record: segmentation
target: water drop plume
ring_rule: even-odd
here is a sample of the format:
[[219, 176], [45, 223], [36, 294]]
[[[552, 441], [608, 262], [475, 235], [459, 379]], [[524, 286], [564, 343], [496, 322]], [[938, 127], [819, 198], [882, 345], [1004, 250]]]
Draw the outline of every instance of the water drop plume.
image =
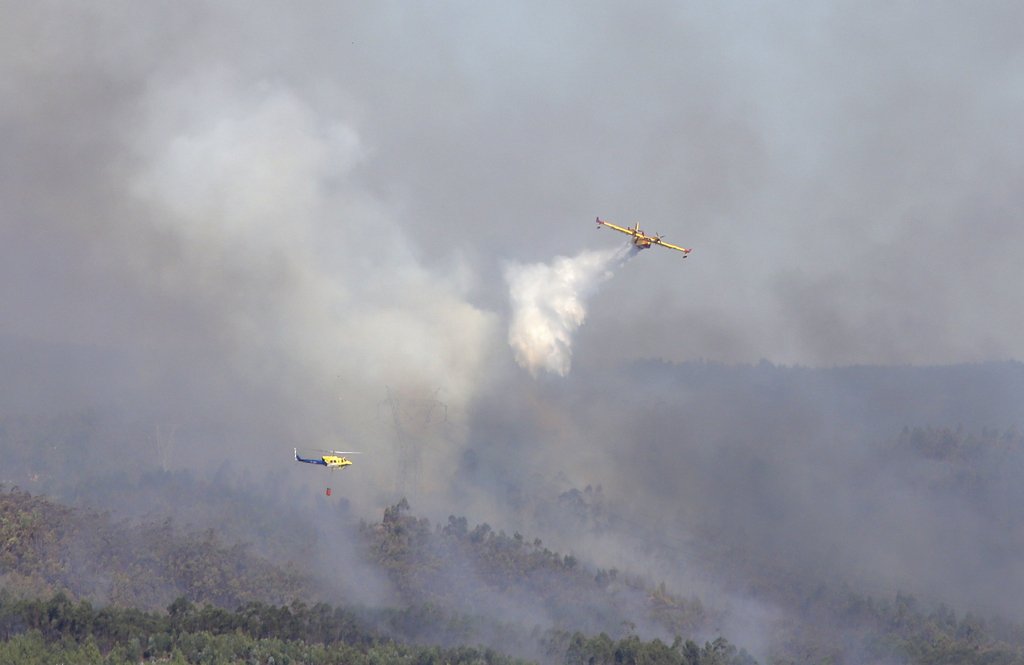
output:
[[638, 252], [632, 245], [614, 249], [599, 251], [586, 250], [574, 257], [556, 256], [551, 263], [520, 264], [512, 263], [506, 267], [505, 278], [509, 287], [512, 315], [508, 339], [518, 364], [536, 377], [541, 369], [564, 377], [570, 371], [573, 335], [586, 318], [586, 301], [595, 293], [600, 283], [611, 277], [613, 265], [624, 263]]

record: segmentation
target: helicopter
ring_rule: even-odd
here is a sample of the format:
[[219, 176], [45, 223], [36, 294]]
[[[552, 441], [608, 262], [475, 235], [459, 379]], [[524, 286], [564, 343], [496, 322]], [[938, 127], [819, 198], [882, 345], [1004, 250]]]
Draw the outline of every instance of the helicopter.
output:
[[653, 244], [683, 252], [685, 259], [692, 250], [670, 244], [663, 241], [661, 235], [649, 236], [639, 229], [639, 223], [633, 228], [625, 228], [600, 220], [598, 216], [597, 220], [598, 230], [604, 225], [625, 234], [632, 236], [631, 243], [640, 250], [650, 248]]
[[[342, 469], [353, 464], [353, 462], [345, 457], [345, 455], [362, 454], [358, 452], [350, 451], [318, 451], [325, 453], [320, 459], [312, 458], [304, 458], [298, 455], [297, 448], [293, 448], [294, 460], [300, 462], [324, 466], [331, 470]], [[326, 491], [326, 496], [331, 496], [331, 489], [328, 487]]]

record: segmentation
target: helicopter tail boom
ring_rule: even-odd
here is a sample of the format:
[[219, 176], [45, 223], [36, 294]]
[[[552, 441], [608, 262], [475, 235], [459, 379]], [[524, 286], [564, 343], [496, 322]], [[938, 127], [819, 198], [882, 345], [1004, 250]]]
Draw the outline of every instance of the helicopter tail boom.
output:
[[294, 449], [294, 456], [296, 461], [313, 464], [327, 466], [327, 464], [324, 460], [320, 459], [309, 459], [300, 457], [297, 452], [297, 449]]

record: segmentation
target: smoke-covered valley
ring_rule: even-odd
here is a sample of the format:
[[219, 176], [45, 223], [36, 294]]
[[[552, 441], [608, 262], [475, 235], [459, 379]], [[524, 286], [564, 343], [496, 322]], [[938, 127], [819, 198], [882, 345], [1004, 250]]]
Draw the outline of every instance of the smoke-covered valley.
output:
[[[186, 530], [213, 529], [226, 542], [250, 542], [252, 552], [331, 580], [318, 586], [326, 600], [401, 607], [408, 602], [436, 602], [450, 610], [521, 625], [620, 634], [626, 621], [647, 638], [673, 636], [644, 600], [660, 583], [673, 596], [704, 606], [683, 623], [699, 639], [722, 635], [760, 656], [794, 655], [778, 641], [793, 622], [805, 629], [840, 631], [804, 639], [838, 648], [861, 630], [835, 617], [851, 593], [882, 601], [910, 593], [926, 608], [944, 606], [1020, 623], [1020, 483], [1024, 442], [1016, 431], [1024, 369], [1018, 362], [924, 368], [856, 367], [825, 369], [648, 361], [621, 365], [615, 373], [572, 372], [567, 377], [540, 383], [525, 373], [472, 404], [459, 437], [424, 434], [415, 440], [421, 460], [400, 470], [393, 419], [370, 451], [395, 464], [376, 491], [385, 503], [408, 497], [412, 515], [447, 528], [464, 516], [474, 539], [502, 531], [571, 557], [592, 577], [613, 569], [643, 592], [596, 587], [590, 599], [551, 579], [544, 594], [529, 587], [502, 587], [442, 540], [421, 550], [429, 575], [412, 585], [398, 581], [391, 557], [364, 558], [357, 518], [376, 524], [381, 514], [357, 494], [361, 464], [338, 474], [288, 463], [285, 449], [279, 463], [262, 472], [237, 460], [222, 460], [218, 468], [170, 471], [183, 465], [175, 456], [149, 459], [166, 451], [167, 425], [100, 412], [52, 418], [7, 417], [3, 424], [3, 482], [43, 492], [67, 504], [113, 511], [115, 518], [143, 523], [171, 516]], [[462, 451], [439, 473], [426, 460], [455, 441]], [[846, 657], [856, 660], [861, 648], [846, 645]], [[183, 426], [173, 434], [176, 441], [193, 435]]]

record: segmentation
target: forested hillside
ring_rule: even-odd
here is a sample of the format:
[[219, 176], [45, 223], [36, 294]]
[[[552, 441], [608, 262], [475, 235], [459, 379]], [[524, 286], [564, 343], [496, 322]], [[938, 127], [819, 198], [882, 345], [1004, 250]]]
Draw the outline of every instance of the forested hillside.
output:
[[[585, 452], [596, 457], [605, 438], [613, 442], [613, 472], [603, 487], [525, 472], [518, 464], [531, 458], [531, 448], [503, 449], [502, 432], [512, 430], [492, 414], [481, 421], [459, 466], [457, 481], [507, 496], [495, 528], [456, 508], [447, 519], [426, 518], [414, 497], [359, 521], [337, 497], [316, 503], [285, 482], [233, 472], [168, 471], [159, 464], [161, 425], [129, 421], [112, 411], [0, 418], [0, 473], [9, 488], [0, 492], [0, 571], [6, 602], [53, 601], [55, 593], [112, 612], [133, 609], [162, 615], [177, 600], [234, 613], [240, 607], [328, 603], [383, 640], [442, 649], [484, 645], [501, 653], [554, 662], [612, 662], [642, 647], [651, 658], [699, 658], [745, 658], [720, 637], [755, 652], [763, 663], [851, 663], [1016, 662], [1024, 645], [1017, 591], [1022, 580], [1024, 437], [1007, 425], [1016, 412], [1008, 397], [1022, 374], [1016, 363], [975, 367], [808, 370], [796, 368], [638, 365], [626, 391], [614, 383], [576, 395], [568, 382], [551, 396], [579, 423], [597, 419]], [[17, 620], [7, 643], [55, 653], [63, 647]], [[686, 585], [695, 572], [713, 580], [709, 596]], [[628, 420], [601, 421], [613, 404], [630, 412]], [[310, 639], [250, 635], [247, 640], [279, 639], [301, 649]], [[95, 636], [100, 652], [129, 642], [105, 642]], [[961, 425], [949, 417], [980, 408]], [[538, 455], [553, 443], [536, 433]], [[211, 632], [212, 645], [236, 639]], [[987, 418], [1004, 428], [976, 426]], [[183, 658], [199, 654], [178, 645]], [[509, 416], [522, 420], [521, 404]]]
[[[697, 601], [684, 601], [610, 571], [592, 571], [584, 564], [513, 535], [496, 534], [483, 524], [470, 529], [464, 518], [451, 518], [446, 526], [432, 529], [426, 520], [412, 516], [404, 503], [389, 508], [380, 523], [362, 525], [363, 551], [375, 557], [411, 604], [405, 609], [345, 608], [312, 601], [311, 587], [291, 584], [297, 599], [285, 606], [243, 599], [243, 595], [266, 593], [266, 585], [289, 579], [270, 563], [256, 561], [240, 547], [224, 548], [204, 537], [164, 535], [164, 540], [145, 540], [146, 528], [136, 534], [102, 516], [69, 509], [17, 490], [3, 493], [2, 534], [5, 546], [0, 566], [5, 585], [0, 597], [0, 660], [7, 662], [96, 662], [121, 663], [166, 660], [194, 663], [247, 661], [311, 663], [374, 662], [512, 662], [508, 657], [473, 644], [498, 643], [508, 651], [555, 663], [587, 664], [649, 663], [713, 665], [751, 663], [752, 659], [723, 639], [701, 644], [685, 637], [711, 616]], [[944, 605], [929, 608], [906, 595], [880, 600], [822, 586], [802, 598], [797, 619], [788, 624], [771, 662], [1024, 663], [1024, 625], [967, 614], [961, 617]], [[672, 644], [628, 635], [634, 623], [617, 626], [622, 636], [552, 629], [539, 632], [528, 623], [503, 625], [451, 609], [480, 590], [458, 580], [457, 570], [465, 577], [486, 577], [485, 588], [515, 600], [530, 599], [542, 611], [568, 613], [560, 618], [568, 623], [580, 601], [598, 606], [604, 594], [609, 620], [628, 616], [678, 630]], [[187, 592], [156, 613], [139, 609], [139, 591], [117, 579], [104, 565], [135, 571], [150, 589], [163, 584], [165, 594], [178, 582]], [[99, 599], [101, 578], [126, 592], [97, 609], [87, 600], [76, 602], [62, 592], [47, 598], [44, 588], [63, 588]], [[99, 564], [83, 570], [67, 554], [99, 535], [108, 550], [85, 552]], [[931, 451], [947, 432], [906, 436], [901, 443]], [[116, 543], [123, 539], [143, 538], [155, 556]], [[170, 555], [171, 565], [162, 565], [160, 555]]]
[[699, 599], [684, 599], [667, 594], [664, 587], [650, 590], [641, 579], [632, 579], [615, 569], [596, 569], [572, 556], [551, 551], [538, 539], [531, 540], [517, 532], [510, 536], [482, 524], [470, 529], [466, 518], [451, 516], [446, 525], [432, 528], [428, 519], [413, 517], [405, 500], [385, 510], [382, 522], [361, 525], [360, 534], [365, 555], [385, 570], [407, 604], [428, 603], [472, 614], [486, 613], [495, 603], [519, 610], [523, 617], [593, 633], [604, 631], [614, 634], [623, 631], [623, 624], [643, 623], [656, 633], [688, 636], [709, 632], [716, 614], [707, 612]]
[[29, 597], [64, 591], [76, 597], [91, 598], [98, 602], [150, 610], [165, 607], [179, 595], [196, 602], [209, 602], [222, 607], [232, 607], [252, 600], [279, 603], [307, 595], [308, 579], [294, 570], [279, 567], [249, 553], [243, 543], [224, 544], [212, 529], [199, 533], [181, 533], [171, 518], [131, 525], [113, 521], [109, 515], [66, 507], [16, 489], [5, 491], [0, 487], [0, 579], [6, 592]]
[[[658, 618], [667, 626], [676, 621], [679, 636], [672, 645], [625, 635], [620, 639], [555, 629], [540, 630], [536, 623], [502, 625], [490, 618], [457, 612], [478, 589], [467, 583], [441, 594], [439, 589], [457, 579], [452, 570], [426, 583], [422, 577], [443, 568], [433, 555], [456, 554], [494, 590], [513, 591], [512, 598], [568, 613], [589, 591], [601, 595], [616, 585], [617, 571], [588, 571], [575, 560], [497, 533], [482, 524], [469, 532], [465, 518], [452, 518], [447, 528], [430, 531], [427, 521], [410, 516], [405, 501], [386, 510], [382, 523], [362, 526], [365, 551], [385, 567], [402, 597], [410, 602], [406, 609], [335, 608], [317, 601], [312, 579], [281, 568], [248, 553], [243, 545], [222, 546], [213, 533], [180, 534], [171, 523], [130, 525], [113, 522], [109, 516], [62, 506], [15, 489], [0, 493], [0, 578], [4, 585], [0, 597], [0, 662], [89, 662], [128, 663], [168, 660], [188, 663], [243, 662], [352, 663], [446, 662], [503, 664], [514, 661], [489, 648], [466, 646], [485, 642], [552, 663], [645, 661], [677, 665], [739, 665], [754, 661], [721, 638], [701, 647], [691, 639], [684, 640], [701, 618], [699, 602], [689, 608], [695, 616], [687, 618], [684, 603], [659, 591], [646, 601], [642, 584], [625, 584], [635, 606], [618, 608], [610, 601], [609, 619], [616, 621], [636, 610], [636, 619]], [[152, 612], [162, 600], [177, 595], [165, 612]], [[629, 632], [633, 622], [624, 619], [615, 632]], [[285, 597], [295, 598], [289, 605], [274, 606]], [[564, 625], [577, 625], [566, 613]]]
[[[395, 612], [354, 611], [321, 603], [310, 606], [300, 602], [278, 607], [251, 602], [233, 612], [207, 605], [200, 608], [181, 597], [169, 606], [166, 613], [147, 613], [132, 609], [109, 607], [97, 610], [88, 602], [74, 603], [62, 594], [39, 600], [14, 600], [0, 591], [0, 662], [35, 663], [61, 662], [115, 665], [144, 662], [198, 663], [260, 663], [400, 665], [427, 663], [503, 665], [522, 662], [485, 647], [413, 645], [393, 638], [373, 624], [388, 627]], [[657, 640], [646, 642], [632, 636], [616, 641], [603, 634], [595, 638], [559, 631], [547, 631], [538, 641], [538, 657], [544, 662], [571, 665], [616, 665], [624, 663], [644, 663], [652, 665], [752, 665], [754, 661], [723, 639], [701, 645], [680, 639], [669, 645]]]
[[165, 613], [149, 613], [127, 608], [108, 607], [97, 610], [88, 602], [74, 603], [62, 594], [43, 600], [13, 600], [0, 593], [0, 662], [41, 663], [50, 662], [124, 664], [146, 662], [197, 663], [358, 663], [386, 665], [412, 662], [479, 663], [502, 665], [519, 662], [490, 650], [467, 647], [447, 648], [405, 645], [373, 629], [351, 612], [320, 603], [310, 607], [298, 601], [280, 608], [251, 602], [233, 612], [209, 605], [199, 608], [182, 597], [171, 604]]

